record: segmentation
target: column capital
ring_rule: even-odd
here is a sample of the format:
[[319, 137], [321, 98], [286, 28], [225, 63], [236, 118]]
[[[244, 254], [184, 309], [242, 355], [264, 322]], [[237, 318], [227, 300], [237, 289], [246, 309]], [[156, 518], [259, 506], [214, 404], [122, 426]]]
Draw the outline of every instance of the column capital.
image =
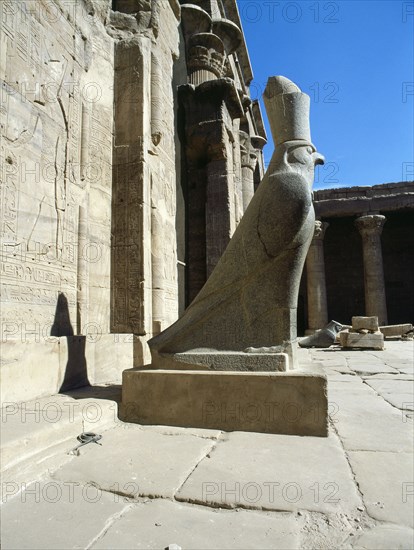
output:
[[251, 138], [246, 132], [240, 130], [239, 134], [240, 138], [240, 142], [241, 164], [242, 168], [248, 168], [254, 172], [258, 158], [257, 151], [253, 146]]
[[223, 77], [225, 72], [226, 56], [223, 43], [218, 36], [212, 33], [199, 33], [193, 35], [188, 39], [187, 66], [191, 83], [197, 86], [203, 82], [210, 80], [215, 80]]
[[319, 220], [316, 220], [315, 223], [314, 235], [313, 236], [312, 242], [323, 242], [326, 230], [329, 226], [329, 222], [323, 222]]
[[355, 220], [355, 225], [362, 236], [371, 236], [376, 235], [380, 236], [382, 232], [383, 227], [386, 221], [386, 217], [382, 215], [374, 214], [376, 215], [365, 215], [360, 217]]

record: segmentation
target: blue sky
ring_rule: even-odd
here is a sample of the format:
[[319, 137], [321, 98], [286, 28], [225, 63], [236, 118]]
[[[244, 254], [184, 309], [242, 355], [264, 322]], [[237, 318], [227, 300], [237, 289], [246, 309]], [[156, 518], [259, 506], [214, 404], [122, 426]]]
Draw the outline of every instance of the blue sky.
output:
[[[254, 74], [251, 90], [252, 98], [261, 98], [268, 76], [283, 75], [291, 79], [311, 96], [311, 129], [313, 141], [328, 163], [319, 168], [315, 180], [314, 189], [359, 185], [373, 185], [382, 183], [413, 180], [413, 141], [414, 65], [413, 54], [414, 2], [397, 0], [347, 0], [327, 1], [237, 0]], [[262, 102], [262, 111], [266, 120], [269, 144], [265, 147], [265, 160], [269, 162], [273, 149], [271, 136]]]

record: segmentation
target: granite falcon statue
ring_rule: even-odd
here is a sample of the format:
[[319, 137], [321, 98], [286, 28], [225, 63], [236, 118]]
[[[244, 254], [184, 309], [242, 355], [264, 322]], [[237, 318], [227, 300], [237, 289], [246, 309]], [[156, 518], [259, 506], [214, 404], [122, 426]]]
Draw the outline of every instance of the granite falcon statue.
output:
[[315, 217], [312, 202], [312, 188], [315, 165], [325, 161], [311, 142], [309, 123], [310, 98], [287, 78], [277, 76], [269, 78], [264, 94], [264, 98], [275, 146], [270, 165], [225, 251], [205, 285], [178, 321], [149, 341], [154, 367], [163, 368], [163, 355], [204, 350], [245, 351], [249, 348], [270, 348], [274, 351], [285, 351], [291, 355], [297, 339], [296, 326], [297, 297], [302, 270], [313, 234]]

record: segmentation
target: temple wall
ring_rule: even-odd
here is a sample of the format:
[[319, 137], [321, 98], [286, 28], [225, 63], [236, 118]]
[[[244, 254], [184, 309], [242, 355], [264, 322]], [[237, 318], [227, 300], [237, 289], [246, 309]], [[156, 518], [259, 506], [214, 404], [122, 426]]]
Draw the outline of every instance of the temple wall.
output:
[[[100, 378], [99, 365], [95, 374], [93, 342], [109, 333], [110, 313], [110, 258], [111, 236], [113, 95], [114, 40], [107, 34], [104, 24], [109, 10], [109, 2], [2, 1], [1, 64], [2, 95], [1, 100], [2, 133], [1, 140], [1, 304], [2, 388], [8, 399], [19, 399], [56, 392], [68, 377], [68, 366], [73, 349], [86, 347], [74, 335], [90, 334], [91, 347], [89, 364], [83, 359], [77, 367], [80, 382], [89, 376], [90, 381]], [[108, 362], [101, 366], [103, 374]]]
[[[119, 382], [123, 369], [147, 364], [150, 359], [147, 340], [173, 323], [188, 304], [190, 277], [200, 269], [195, 294], [214, 267], [241, 218], [258, 180], [253, 171], [264, 173], [261, 149], [266, 141], [260, 110], [249, 99], [248, 83], [253, 78], [235, 0], [197, 2], [182, 9], [177, 0], [5, 0], [0, 3], [2, 25], [0, 62], [2, 135], [1, 146], [1, 303], [2, 389], [5, 400], [24, 400], [90, 383]], [[186, 111], [184, 94], [190, 95], [190, 111]], [[206, 33], [199, 36], [197, 15]], [[193, 176], [198, 187], [193, 195], [190, 186]], [[210, 79], [217, 82], [209, 94]]]
[[2, 2], [3, 25], [2, 40], [2, 135], [1, 158], [3, 167], [1, 228], [2, 250], [2, 322], [11, 324], [8, 331], [17, 336], [34, 327], [41, 332], [50, 332], [56, 336], [75, 334], [85, 331], [89, 320], [98, 325], [100, 331], [108, 332], [110, 303], [110, 270], [109, 266], [112, 145], [111, 141], [113, 92], [110, 77], [113, 73], [113, 41], [107, 34], [100, 18], [89, 16], [83, 3], [19, 2]]

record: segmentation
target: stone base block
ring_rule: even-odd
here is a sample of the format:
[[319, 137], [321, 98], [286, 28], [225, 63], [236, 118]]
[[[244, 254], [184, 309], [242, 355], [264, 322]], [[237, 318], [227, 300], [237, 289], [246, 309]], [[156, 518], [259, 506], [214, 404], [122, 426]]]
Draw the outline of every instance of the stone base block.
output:
[[341, 331], [340, 334], [340, 345], [345, 348], [356, 348], [373, 349], [382, 350], [384, 347], [384, 335], [380, 332], [371, 333], [363, 334], [345, 331]]
[[132, 334], [90, 334], [75, 336], [49, 337], [41, 338], [41, 335], [28, 336], [19, 340], [5, 339], [1, 344], [0, 379], [1, 377], [0, 394], [1, 402], [16, 402], [27, 401], [85, 385], [92, 384], [121, 383], [122, 372], [126, 367], [143, 365], [144, 356], [142, 352], [144, 345], [143, 339]]
[[229, 371], [258, 371], [281, 372], [289, 370], [289, 357], [287, 353], [250, 353], [227, 351], [204, 351], [170, 354], [158, 354], [156, 358], [156, 368], [166, 370], [206, 370]]
[[398, 337], [403, 335], [413, 330], [413, 325], [409, 323], [392, 325], [381, 326], [379, 329], [382, 334], [386, 337]]
[[378, 317], [376, 316], [367, 317], [363, 316], [352, 316], [352, 328], [357, 331], [361, 330], [378, 331], [379, 326], [378, 321]]
[[177, 426], [186, 427], [281, 434], [317, 436], [326, 437], [328, 433], [328, 424], [327, 381], [322, 369], [315, 367], [306, 370], [281, 373], [261, 372], [248, 373], [193, 370], [189, 371], [167, 370], [142, 370], [132, 369], [124, 371], [123, 376], [122, 403], [120, 417], [123, 421], [144, 424]]

